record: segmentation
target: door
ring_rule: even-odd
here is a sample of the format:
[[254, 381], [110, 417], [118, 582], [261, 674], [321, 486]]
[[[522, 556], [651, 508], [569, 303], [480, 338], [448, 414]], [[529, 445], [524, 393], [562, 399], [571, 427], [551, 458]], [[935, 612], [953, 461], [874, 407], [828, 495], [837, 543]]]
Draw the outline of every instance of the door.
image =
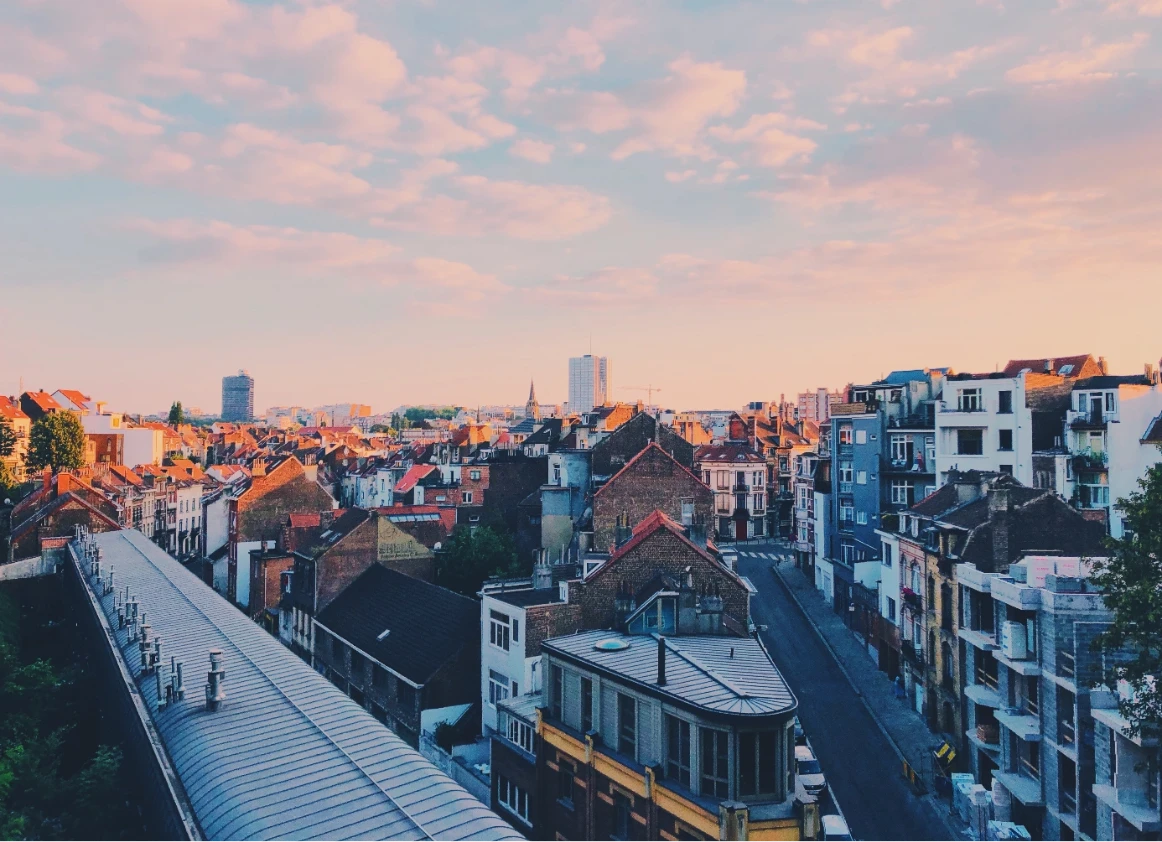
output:
[[742, 518], [736, 518], [735, 523], [735, 540], [746, 540], [747, 537], [748, 521]]

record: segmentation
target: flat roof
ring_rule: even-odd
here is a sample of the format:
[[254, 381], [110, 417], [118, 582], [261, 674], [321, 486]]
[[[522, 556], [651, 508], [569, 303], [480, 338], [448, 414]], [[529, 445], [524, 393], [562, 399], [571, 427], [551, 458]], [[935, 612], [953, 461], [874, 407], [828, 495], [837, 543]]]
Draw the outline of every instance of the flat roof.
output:
[[[105, 576], [112, 564], [116, 588], [138, 600], [154, 635], [160, 636], [165, 680], [172, 655], [184, 664], [185, 699], [159, 712], [154, 676], [143, 676], [136, 643], [127, 645], [127, 631], [118, 629], [113, 594], [99, 598], [99, 604], [152, 719], [205, 836], [211, 839], [522, 839], [517, 832], [278, 641], [134, 529], [95, 535]], [[204, 688], [210, 648], [222, 649], [226, 699], [217, 712], [206, 712]], [[82, 576], [92, 593], [91, 578]]]
[[754, 638], [717, 635], [675, 636], [666, 638], [666, 685], [657, 685], [658, 641], [654, 635], [632, 635], [606, 630], [594, 630], [546, 640], [541, 646], [549, 653], [566, 657], [640, 685], [647, 685], [652, 692], [713, 713], [749, 716], [765, 716], [789, 712], [797, 708], [797, 700], [761, 643]]

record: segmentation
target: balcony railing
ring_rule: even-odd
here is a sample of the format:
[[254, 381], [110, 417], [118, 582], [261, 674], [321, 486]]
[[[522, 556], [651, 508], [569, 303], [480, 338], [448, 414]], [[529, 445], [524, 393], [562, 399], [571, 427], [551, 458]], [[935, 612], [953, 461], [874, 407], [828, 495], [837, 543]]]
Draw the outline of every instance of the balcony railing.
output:
[[1075, 657], [1073, 653], [1064, 651], [1059, 651], [1056, 656], [1057, 662], [1057, 674], [1062, 677], [1071, 678], [1075, 677], [1076, 666], [1075, 661]]
[[905, 605], [919, 612], [923, 610], [922, 597], [917, 593], [908, 589], [902, 589], [901, 594]]
[[840, 531], [844, 531], [849, 532], [854, 530], [854, 520], [847, 520], [843, 519], [843, 520], [838, 521], [838, 527]]
[[976, 680], [977, 684], [985, 686], [993, 690], [998, 690], [998, 676], [978, 667], [976, 674]]
[[852, 481], [840, 481], [838, 484], [840, 493], [852, 493], [854, 485]]
[[1018, 767], [1018, 771], [1022, 774], [1036, 781], [1040, 781], [1040, 773], [1039, 766], [1033, 763], [1027, 758], [1022, 756], [1019, 760]]
[[1076, 741], [1076, 731], [1074, 722], [1062, 720], [1058, 724], [1058, 742], [1062, 745], [1073, 745]]
[[1059, 802], [1060, 812], [1069, 815], [1075, 815], [1077, 811], [1077, 806], [1076, 797], [1072, 791], [1062, 789], [1060, 792]]

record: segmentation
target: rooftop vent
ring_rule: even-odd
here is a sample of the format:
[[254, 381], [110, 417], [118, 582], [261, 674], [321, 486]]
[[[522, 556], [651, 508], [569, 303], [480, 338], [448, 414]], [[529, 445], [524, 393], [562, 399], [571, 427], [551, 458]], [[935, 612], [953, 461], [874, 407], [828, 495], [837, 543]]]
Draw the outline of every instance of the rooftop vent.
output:
[[222, 665], [222, 650], [216, 648], [209, 650], [210, 667], [205, 688], [206, 700], [206, 708], [208, 712], [216, 712], [226, 697], [224, 686], [225, 671]]

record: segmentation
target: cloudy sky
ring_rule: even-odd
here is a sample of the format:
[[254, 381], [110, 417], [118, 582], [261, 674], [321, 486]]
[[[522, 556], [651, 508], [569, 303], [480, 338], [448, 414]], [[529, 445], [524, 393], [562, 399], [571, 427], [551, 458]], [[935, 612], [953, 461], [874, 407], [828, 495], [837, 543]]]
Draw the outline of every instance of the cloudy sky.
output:
[[213, 0], [10, 0], [0, 9], [0, 389], [78, 387], [127, 410], [155, 411], [175, 399], [217, 411], [221, 376], [244, 366], [257, 378], [257, 405], [362, 401], [384, 409], [402, 402], [522, 402], [534, 376], [542, 402], [565, 399], [566, 357], [592, 349], [613, 357], [617, 386], [661, 386], [660, 401], [677, 408], [733, 405], [815, 386], [870, 380], [897, 366], [990, 370], [1010, 357], [1103, 353], [1116, 371], [1133, 373], [1162, 354], [1162, 0], [799, 0], [572, 3], [381, 0], [254, 2]]

